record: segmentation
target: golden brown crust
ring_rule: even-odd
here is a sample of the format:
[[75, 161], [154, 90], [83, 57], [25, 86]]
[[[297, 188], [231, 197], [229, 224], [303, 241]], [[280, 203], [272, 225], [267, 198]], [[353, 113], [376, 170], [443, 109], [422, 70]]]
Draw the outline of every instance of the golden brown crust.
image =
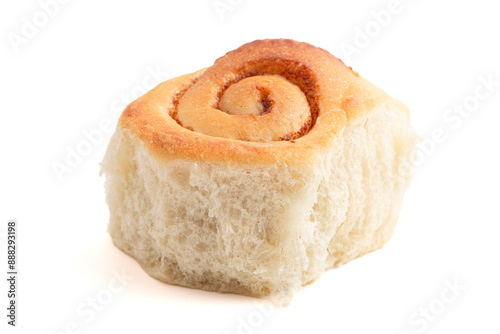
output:
[[[345, 127], [355, 119], [373, 110], [374, 106], [390, 97], [364, 79], [326, 51], [308, 44], [289, 40], [259, 40], [246, 44], [218, 59], [212, 67], [166, 81], [129, 105], [120, 118], [119, 127], [129, 130], [140, 138], [151, 152], [166, 159], [184, 159], [243, 164], [266, 164], [280, 162], [291, 164], [301, 164], [328, 148]], [[221, 108], [219, 104], [222, 95], [228, 102]], [[257, 90], [259, 95], [246, 89]]]

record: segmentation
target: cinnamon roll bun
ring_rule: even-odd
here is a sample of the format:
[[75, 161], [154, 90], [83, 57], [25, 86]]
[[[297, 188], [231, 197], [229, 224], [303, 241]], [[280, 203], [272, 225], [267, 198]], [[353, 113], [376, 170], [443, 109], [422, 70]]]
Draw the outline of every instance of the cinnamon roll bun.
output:
[[280, 39], [255, 41], [244, 45], [220, 58], [211, 67], [166, 81], [127, 106], [111, 139], [102, 164], [110, 213], [109, 232], [115, 245], [136, 259], [148, 274], [167, 283], [213, 291], [235, 293], [259, 297], [279, 296], [285, 305], [301, 286], [318, 278], [325, 270], [336, 267], [383, 246], [392, 234], [411, 172], [406, 163], [414, 153], [415, 136], [410, 124], [409, 112], [403, 104], [369, 82], [325, 50], [304, 43]]

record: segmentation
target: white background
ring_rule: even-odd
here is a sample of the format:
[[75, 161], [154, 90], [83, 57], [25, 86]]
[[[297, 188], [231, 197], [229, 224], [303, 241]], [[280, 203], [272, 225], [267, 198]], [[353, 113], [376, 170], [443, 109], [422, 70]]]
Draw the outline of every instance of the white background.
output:
[[[28, 333], [385, 333], [500, 333], [500, 292], [500, 193], [500, 133], [500, 24], [498, 4], [490, 0], [460, 1], [403, 0], [382, 26], [375, 18], [376, 14], [393, 8], [388, 1], [298, 1], [224, 0], [215, 3], [229, 8], [218, 14], [213, 0], [193, 1], [117, 1], [75, 0], [50, 8], [53, 13], [45, 22], [40, 2], [34, 1], [3, 1], [0, 6], [1, 46], [0, 77], [1, 110], [0, 129], [1, 157], [0, 220], [2, 224], [1, 263], [6, 263], [5, 228], [8, 219], [19, 220], [19, 326]], [[416, 130], [426, 140], [394, 236], [385, 248], [328, 273], [299, 293], [288, 308], [259, 310], [258, 305], [267, 305], [257, 299], [199, 291], [160, 283], [146, 275], [136, 262], [115, 248], [106, 232], [108, 214], [99, 165], [111, 133], [98, 127], [109, 120], [113, 128], [124, 104], [141, 91], [143, 83], [152, 84], [149, 72], [158, 71], [163, 80], [208, 66], [226, 52], [254, 39], [288, 37], [327, 49], [366, 78], [409, 105]], [[69, 152], [86, 144], [85, 132], [100, 131], [104, 139], [91, 145], [86, 155], [58, 179], [53, 165], [64, 164]], [[113, 272], [124, 272], [133, 277], [121, 291], [110, 295], [108, 285], [115, 282]], [[94, 297], [111, 297], [98, 313], [86, 304]], [[1, 279], [2, 329], [6, 322], [6, 281]], [[447, 284], [461, 285], [455, 294], [447, 290]], [[488, 88], [481, 81], [490, 79], [497, 84]], [[40, 26], [30, 32], [27, 21]], [[363, 39], [360, 32], [368, 30], [370, 37]], [[466, 110], [462, 116], [456, 112], [460, 106]], [[428, 309], [429, 317], [420, 315]]]

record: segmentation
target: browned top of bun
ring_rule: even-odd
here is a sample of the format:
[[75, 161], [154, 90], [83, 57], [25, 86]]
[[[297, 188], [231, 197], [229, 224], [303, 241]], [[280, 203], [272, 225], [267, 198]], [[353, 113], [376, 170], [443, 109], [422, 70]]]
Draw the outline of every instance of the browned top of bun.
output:
[[213, 162], [264, 164], [280, 162], [298, 164], [314, 160], [315, 155], [319, 154], [332, 145], [334, 140], [350, 122], [372, 110], [376, 104], [390, 97], [364, 79], [338, 59], [326, 51], [308, 44], [284, 39], [259, 40], [246, 44], [218, 59], [212, 67], [166, 81], [132, 103], [125, 109], [120, 119], [119, 127], [127, 129], [140, 138], [153, 154], [169, 160], [176, 159], [203, 160]]

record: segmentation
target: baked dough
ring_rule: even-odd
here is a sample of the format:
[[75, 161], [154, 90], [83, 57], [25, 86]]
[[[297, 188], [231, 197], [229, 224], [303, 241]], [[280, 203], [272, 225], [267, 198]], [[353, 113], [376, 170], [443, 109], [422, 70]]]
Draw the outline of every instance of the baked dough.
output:
[[383, 246], [392, 235], [411, 173], [407, 163], [414, 153], [415, 137], [406, 107], [369, 82], [326, 51], [308, 44], [279, 39], [254, 41], [226, 54], [208, 68], [166, 81], [127, 106], [121, 116], [102, 163], [107, 199], [110, 211], [109, 232], [115, 245], [138, 261], [149, 275], [167, 283], [213, 291], [235, 293], [259, 297], [269, 296], [280, 297], [280, 303], [286, 304], [301, 286], [316, 279], [327, 269], [336, 267]]

